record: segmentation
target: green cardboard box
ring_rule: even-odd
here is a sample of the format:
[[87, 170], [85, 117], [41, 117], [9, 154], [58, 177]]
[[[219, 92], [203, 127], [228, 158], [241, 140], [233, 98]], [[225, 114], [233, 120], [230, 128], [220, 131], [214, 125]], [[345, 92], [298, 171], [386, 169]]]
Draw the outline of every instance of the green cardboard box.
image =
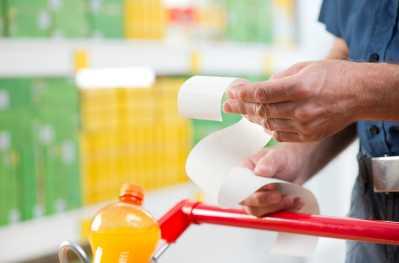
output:
[[257, 40], [260, 42], [264, 43], [271, 44], [273, 40], [273, 28], [272, 1], [274, 0], [258, 0], [257, 13], [255, 17], [259, 20], [257, 21], [258, 27], [258, 33]]
[[0, 0], [0, 37], [6, 35], [6, 31], [5, 18], [5, 0]]
[[7, 152], [4, 161], [9, 163], [6, 170], [6, 180], [13, 192], [7, 192], [11, 197], [14, 192], [17, 193], [17, 210], [12, 207], [9, 207], [11, 221], [15, 221], [19, 219], [29, 219], [33, 217], [35, 200], [35, 184], [36, 180], [35, 175], [35, 168], [33, 156], [34, 150], [34, 146], [31, 122], [32, 119], [28, 110], [27, 112], [15, 110], [16, 111], [1, 112], [0, 117], [0, 134], [3, 134], [0, 144], [6, 145]]
[[38, 78], [32, 80], [32, 86], [34, 97], [35, 108], [39, 111], [47, 111], [52, 112], [57, 111], [75, 113], [79, 113], [79, 91], [74, 84], [72, 79], [66, 78]]
[[50, 8], [54, 17], [54, 26], [51, 35], [55, 37], [77, 38], [86, 37], [89, 35], [89, 25], [87, 15], [87, 9], [88, 9], [86, 0], [59, 0], [57, 1], [53, 1]]
[[31, 88], [31, 84], [30, 79], [24, 78], [19, 79], [11, 78], [7, 78], [5, 79], [0, 79], [0, 112], [5, 111], [20, 109], [24, 109], [33, 110], [33, 96]]
[[[236, 0], [226, 0], [225, 5], [228, 11], [228, 17], [226, 35], [227, 38], [235, 41], [254, 42], [271, 43], [272, 39], [272, 0], [250, 0], [246, 1]], [[248, 14], [255, 14], [249, 17]]]
[[123, 38], [123, 0], [88, 0], [88, 15], [90, 26], [90, 35], [94, 37], [107, 38]]
[[79, 91], [70, 79], [66, 78], [39, 78], [35, 79], [27, 78], [7, 78], [3, 79], [0, 79], [0, 111], [17, 109], [34, 110], [39, 112], [44, 111], [52, 112], [57, 111], [68, 112], [76, 114], [79, 112]]
[[53, 18], [48, 6], [48, 0], [37, 0], [33, 1], [15, 0], [6, 0], [6, 15], [8, 31], [8, 35], [12, 37], [49, 37], [53, 23]]
[[16, 164], [15, 157], [16, 155], [14, 151], [10, 149], [3, 154], [3, 159], [1, 164], [3, 168], [4, 173], [3, 174], [5, 186], [6, 186], [4, 194], [5, 201], [4, 206], [4, 213], [5, 223], [8, 224], [19, 222], [21, 218], [20, 213], [19, 204], [21, 200], [21, 196], [19, 194], [20, 190], [18, 186], [18, 176], [16, 173]]
[[[80, 123], [79, 108], [79, 93], [71, 79], [63, 78], [42, 78], [38, 79], [24, 78], [9, 78], [0, 80], [0, 131], [6, 131], [9, 135], [9, 145], [11, 153], [4, 154], [1, 150], [2, 140], [0, 135], [0, 161], [13, 160], [16, 166], [11, 169], [1, 164], [0, 171], [0, 182], [4, 182], [0, 187], [2, 196], [11, 196], [10, 202], [0, 201], [0, 225], [21, 219], [26, 220], [34, 217], [51, 214], [78, 207], [80, 206], [79, 128]], [[14, 174], [14, 177], [5, 175]], [[18, 192], [17, 199], [14, 194]], [[12, 207], [18, 207], [17, 211]]]
[[80, 178], [79, 151], [80, 147], [78, 137], [74, 138], [70, 137], [61, 142], [60, 147], [61, 153], [60, 157], [62, 167], [65, 172], [65, 177], [66, 193], [65, 197], [66, 201], [66, 208], [68, 210], [80, 207], [81, 203], [81, 189]]
[[[57, 112], [55, 113], [48, 113], [44, 118], [37, 121], [36, 126], [36, 135], [38, 139], [38, 158], [39, 174], [45, 184], [39, 186], [45, 194], [44, 198], [40, 199], [45, 202], [42, 206], [46, 215], [64, 211], [71, 208], [77, 208], [80, 204], [80, 194], [79, 151], [78, 129], [79, 121], [77, 118], [70, 118], [66, 115], [63, 116], [62, 113]], [[71, 194], [72, 191], [76, 196]]]

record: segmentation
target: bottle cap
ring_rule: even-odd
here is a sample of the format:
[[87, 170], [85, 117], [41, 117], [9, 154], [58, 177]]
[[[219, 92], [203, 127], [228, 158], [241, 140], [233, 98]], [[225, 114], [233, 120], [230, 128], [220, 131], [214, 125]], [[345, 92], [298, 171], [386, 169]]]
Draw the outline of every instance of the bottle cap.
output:
[[142, 187], [132, 184], [126, 183], [122, 185], [120, 192], [119, 198], [121, 201], [134, 203], [140, 205], [142, 204], [144, 197], [144, 193]]

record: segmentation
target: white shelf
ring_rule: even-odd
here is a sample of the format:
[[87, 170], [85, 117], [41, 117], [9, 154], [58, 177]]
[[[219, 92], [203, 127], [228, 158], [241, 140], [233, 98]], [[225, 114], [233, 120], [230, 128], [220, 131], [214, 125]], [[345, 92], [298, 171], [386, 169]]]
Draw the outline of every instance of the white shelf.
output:
[[24, 39], [2, 39], [0, 41], [0, 77], [11, 76], [62, 76], [73, 75], [74, 70], [73, 61], [74, 50], [85, 49], [89, 55], [90, 66], [94, 68], [115, 67], [150, 66], [160, 75], [179, 75], [192, 73], [192, 52], [199, 54], [200, 60], [199, 66], [200, 74], [249, 75], [255, 75], [283, 69], [294, 63], [303, 60], [316, 59], [322, 56], [314, 52], [310, 52], [300, 49], [278, 48], [265, 45], [242, 43], [204, 43], [188, 44], [179, 46], [158, 41], [97, 40], [77, 40], [55, 39], [44, 40]]
[[[92, 217], [99, 208], [104, 206], [105, 203], [98, 205], [56, 215], [37, 219], [0, 228], [0, 262], [14, 262], [26, 260], [52, 253], [54, 253], [61, 242], [65, 240], [80, 241], [80, 228], [82, 219]], [[190, 184], [188, 184], [146, 193], [144, 207], [154, 215], [154, 217], [158, 218], [179, 201], [185, 198], [192, 198], [195, 188]]]

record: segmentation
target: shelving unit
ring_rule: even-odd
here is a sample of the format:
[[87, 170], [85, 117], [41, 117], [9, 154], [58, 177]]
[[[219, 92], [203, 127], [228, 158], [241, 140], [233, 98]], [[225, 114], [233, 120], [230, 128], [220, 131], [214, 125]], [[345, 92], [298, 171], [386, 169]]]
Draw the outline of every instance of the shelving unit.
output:
[[[97, 210], [108, 203], [101, 203], [94, 206], [84, 208], [69, 212], [41, 218], [0, 228], [0, 245], [1, 249], [0, 258], [0, 262], [13, 262], [31, 259], [52, 253], [57, 250], [58, 245], [65, 240], [69, 240], [79, 242], [81, 238], [80, 235], [80, 229], [82, 220], [92, 217]], [[187, 184], [146, 193], [144, 207], [154, 215], [157, 219], [177, 202], [184, 198], [193, 198], [196, 189], [190, 184]]]
[[74, 71], [73, 54], [76, 50], [83, 49], [89, 54], [90, 68], [146, 66], [153, 68], [157, 75], [185, 75], [189, 74], [242, 75], [252, 75], [269, 74], [283, 69], [298, 61], [318, 58], [320, 54], [302, 49], [294, 48], [279, 48], [265, 45], [244, 43], [240, 44], [227, 42], [190, 44], [177, 46], [172, 44], [156, 41], [99, 40], [73, 40], [55, 39], [51, 40], [17, 39], [0, 39], [0, 76], [64, 76], [73, 75]]
[[[231, 75], [237, 76], [270, 74], [283, 69], [301, 60], [317, 58], [318, 54], [301, 49], [289, 48], [278, 48], [261, 44], [235, 43], [200, 43], [181, 46], [156, 41], [99, 40], [35, 39], [0, 39], [0, 77], [6, 77], [27, 76], [31, 77], [50, 76], [74, 76], [75, 71], [74, 60], [74, 52], [82, 48], [89, 56], [90, 68], [104, 68], [146, 66], [154, 69], [157, 75], [188, 75], [192, 74]], [[94, 214], [104, 203], [57, 215], [37, 219], [0, 228], [0, 262], [6, 262], [30, 259], [54, 252], [61, 241], [66, 240], [80, 241], [80, 234], [81, 220]], [[183, 198], [192, 196], [193, 190], [192, 185], [186, 185], [149, 193], [147, 197], [146, 207], [156, 216], [160, 215], [177, 201]]]

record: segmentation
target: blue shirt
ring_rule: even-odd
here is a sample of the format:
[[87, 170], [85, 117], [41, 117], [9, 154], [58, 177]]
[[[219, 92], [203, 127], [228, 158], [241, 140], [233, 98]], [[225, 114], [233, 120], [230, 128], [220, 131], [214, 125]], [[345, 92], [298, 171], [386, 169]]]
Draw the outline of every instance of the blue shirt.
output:
[[[350, 60], [359, 62], [390, 63], [399, 63], [399, 25], [398, 23], [399, 1], [395, 0], [324, 0], [320, 14], [319, 21], [325, 24], [327, 31], [345, 40], [349, 48], [349, 56]], [[388, 155], [399, 155], [399, 122], [370, 120], [357, 122], [357, 131], [360, 141], [361, 149], [367, 154], [374, 157]]]

